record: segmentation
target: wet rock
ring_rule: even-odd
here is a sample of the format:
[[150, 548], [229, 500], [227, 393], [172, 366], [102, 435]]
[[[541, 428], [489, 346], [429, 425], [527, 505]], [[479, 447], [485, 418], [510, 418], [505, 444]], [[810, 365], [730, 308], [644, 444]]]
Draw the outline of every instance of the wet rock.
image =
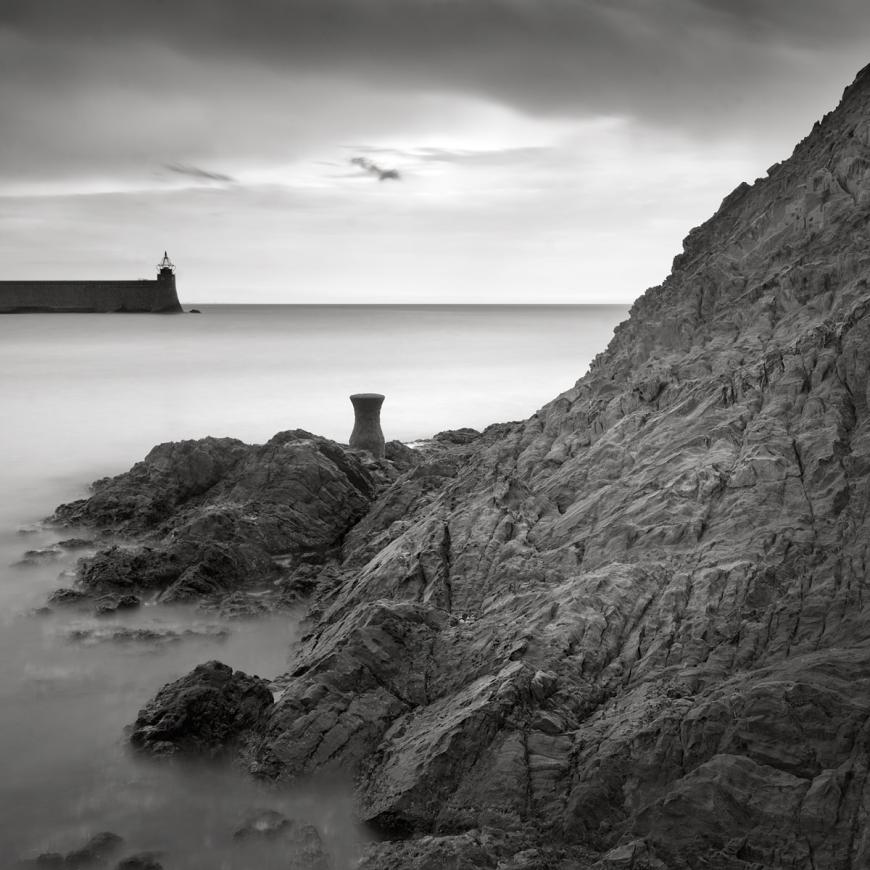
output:
[[247, 619], [273, 612], [280, 607], [275, 595], [265, 596], [249, 594], [242, 592], [234, 592], [215, 601], [208, 601], [202, 602], [197, 606], [197, 610], [207, 613], [216, 615], [222, 619]]
[[127, 610], [139, 608], [142, 602], [138, 596], [130, 594], [115, 596], [105, 596], [97, 600], [95, 607], [95, 614], [99, 616], [113, 614], [120, 610]]
[[36, 567], [54, 562], [58, 560], [63, 554], [63, 551], [58, 547], [51, 546], [46, 548], [34, 549], [26, 551], [18, 562], [14, 563], [13, 567]]
[[392, 463], [399, 471], [403, 472], [408, 470], [421, 462], [423, 458], [419, 452], [400, 441], [393, 440], [386, 443], [385, 448], [385, 459]]
[[214, 600], [236, 590], [261, 587], [279, 575], [273, 557], [280, 555], [323, 561], [334, 551], [349, 528], [365, 513], [378, 488], [366, 467], [353, 453], [328, 440], [300, 430], [281, 432], [264, 445], [247, 445], [233, 439], [205, 439], [158, 445], [128, 473], [95, 483], [92, 497], [58, 507], [53, 522], [94, 528], [133, 540], [132, 545], [107, 547], [79, 562], [78, 585], [93, 596], [154, 592], [166, 603]]
[[160, 861], [161, 853], [157, 852], [142, 852], [127, 857], [122, 860], [116, 865], [115, 870], [163, 870], [163, 865]]
[[297, 661], [296, 671], [282, 682], [284, 693], [264, 721], [264, 740], [256, 753], [255, 768], [260, 775], [282, 772], [298, 776], [325, 769], [356, 772], [359, 764], [377, 745], [396, 717], [424, 701], [426, 664], [434, 636], [447, 621], [446, 615], [426, 606], [407, 603], [377, 602], [359, 610], [323, 633], [312, 652]]
[[[645, 293], [584, 378], [529, 419], [464, 436], [440, 436], [420, 449], [424, 460], [379, 492], [367, 514], [344, 537], [334, 583], [310, 611], [311, 628], [282, 683], [284, 693], [259, 730], [255, 769], [259, 775], [290, 779], [336, 766], [357, 773], [360, 814], [387, 836], [416, 839], [373, 846], [376, 867], [555, 865], [581, 845], [601, 867], [663, 868], [834, 867], [851, 870], [870, 866], [870, 845], [853, 833], [866, 827], [868, 750], [868, 664], [870, 500], [870, 259], [863, 235], [870, 198], [870, 68], [788, 159], [755, 184], [738, 187], [711, 219], [690, 233], [667, 281]], [[472, 836], [490, 824], [514, 832], [532, 829], [509, 855]]]
[[[475, 432], [443, 433], [419, 449], [424, 460], [395, 477], [305, 433], [283, 433], [263, 448], [232, 447], [236, 458], [203, 489], [159, 504], [163, 471], [213, 447], [162, 448], [145, 464], [141, 500], [126, 477], [97, 487], [94, 502], [69, 514], [118, 510], [122, 523], [151, 523], [162, 562], [179, 545], [172, 572], [194, 567], [195, 545], [214, 540], [256, 546], [269, 557], [290, 555], [289, 572], [310, 554], [331, 577], [318, 580], [307, 630], [273, 705], [259, 697], [244, 725], [244, 757], [257, 775], [287, 781], [334, 769], [356, 776], [360, 816], [393, 841], [373, 845], [363, 868], [568, 867], [745, 870], [756, 867], [855, 870], [870, 866], [866, 785], [870, 759], [870, 596], [870, 393], [870, 255], [866, 246], [870, 185], [870, 67], [787, 160], [725, 198], [717, 214], [690, 233], [668, 279], [642, 296], [582, 380], [528, 419]], [[173, 752], [193, 727], [193, 748], [223, 746], [224, 703], [188, 676], [157, 706], [172, 740], [148, 719], [141, 740]]]
[[54, 520], [65, 524], [88, 526], [120, 533], [139, 533], [153, 528], [170, 517], [178, 508], [203, 495], [239, 463], [249, 450], [241, 441], [228, 438], [207, 438], [201, 440], [162, 444], [152, 449], [146, 458], [128, 473], [94, 482], [92, 497], [63, 505], [56, 510]]
[[50, 595], [48, 599], [49, 604], [62, 606], [79, 604], [89, 599], [88, 594], [82, 590], [66, 587], [62, 587], [53, 591]]
[[468, 427], [465, 427], [454, 430], [446, 430], [438, 433], [432, 437], [432, 441], [452, 445], [466, 445], [476, 440], [480, 437], [481, 433], [473, 428]]
[[96, 541], [92, 539], [88, 539], [77, 537], [65, 539], [57, 542], [57, 546], [66, 550], [76, 550], [87, 549], [96, 546]]
[[74, 626], [66, 630], [66, 637], [70, 641], [89, 645], [108, 642], [113, 643], [138, 643], [158, 645], [169, 644], [192, 638], [210, 638], [220, 640], [230, 636], [231, 630], [226, 626], [218, 624], [166, 625], [139, 626], [103, 624], [97, 625]]
[[129, 735], [130, 744], [138, 750], [154, 755], [190, 754], [213, 757], [222, 754], [235, 745], [259, 722], [273, 704], [273, 695], [265, 680], [236, 671], [216, 660], [196, 667], [193, 671], [176, 681], [165, 686], [139, 713]]
[[531, 681], [530, 688], [533, 695], [538, 702], [542, 702], [552, 695], [556, 689], [558, 678], [554, 674], [544, 671], [539, 670], [534, 675]]
[[[528, 833], [521, 830], [509, 831], [498, 828], [481, 828], [450, 835], [428, 835], [401, 841], [385, 841], [369, 845], [360, 860], [359, 870], [446, 870], [475, 870], [487, 868], [494, 870], [587, 870], [598, 855], [580, 847], [555, 848], [547, 845], [533, 845], [528, 839]], [[644, 870], [639, 864], [637, 870]]]

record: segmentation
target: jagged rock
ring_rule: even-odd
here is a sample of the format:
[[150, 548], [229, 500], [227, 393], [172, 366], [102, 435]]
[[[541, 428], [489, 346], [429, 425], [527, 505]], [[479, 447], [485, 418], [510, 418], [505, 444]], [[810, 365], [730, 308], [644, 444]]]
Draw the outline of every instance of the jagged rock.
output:
[[[421, 461], [395, 479], [372, 476], [354, 455], [294, 432], [278, 439], [360, 501], [331, 526], [327, 514], [346, 497], [314, 505], [312, 527], [330, 529], [300, 545], [305, 530], [278, 509], [258, 513], [263, 553], [290, 555], [290, 573], [305, 554], [329, 551], [306, 636], [280, 685], [282, 698], [250, 719], [243, 754], [256, 774], [286, 781], [334, 768], [357, 775], [360, 816], [394, 840], [373, 846], [363, 867], [569, 867], [740, 870], [767, 868], [858, 870], [869, 865], [867, 772], [870, 767], [870, 329], [870, 66], [790, 157], [753, 184], [738, 186], [709, 221], [690, 232], [666, 282], [645, 292], [581, 381], [525, 421], [439, 437], [420, 447]], [[231, 541], [240, 522], [232, 487], [274, 464], [269, 444], [255, 455], [235, 446], [236, 464], [195, 496], [172, 497], [173, 541]], [[124, 524], [170, 514], [156, 506], [151, 471], [144, 469], [144, 497], [119, 497], [127, 484], [103, 483], [93, 505], [71, 509], [70, 519], [110, 506]], [[195, 722], [208, 729], [209, 704]]]
[[387, 841], [371, 844], [365, 851], [358, 865], [359, 870], [446, 870], [478, 870], [485, 867], [494, 870], [589, 870], [596, 856], [588, 850], [576, 846], [558, 847], [533, 842], [526, 830], [507, 831], [500, 828], [484, 828], [466, 831], [460, 834], [428, 835], [403, 841]]
[[355, 611], [347, 620], [327, 629], [313, 645], [312, 652], [298, 661], [296, 669], [282, 685], [283, 695], [270, 711], [264, 729], [264, 741], [255, 758], [255, 772], [261, 775], [299, 775], [330, 768], [350, 771], [373, 750], [399, 714], [425, 701], [426, 663], [435, 634], [446, 621], [445, 615], [427, 607], [404, 603], [377, 602]]
[[141, 600], [138, 596], [131, 594], [114, 596], [106, 596], [97, 600], [95, 608], [96, 615], [107, 615], [116, 613], [119, 610], [126, 610], [138, 608], [141, 604]]
[[239, 440], [226, 438], [208, 438], [199, 440], [162, 444], [152, 449], [145, 459], [125, 474], [95, 482], [92, 486], [93, 493], [90, 498], [63, 505], [56, 510], [54, 520], [71, 525], [85, 525], [114, 532], [138, 534], [150, 530], [170, 517], [178, 508], [203, 495], [226, 476], [229, 470], [238, 464], [250, 449]]
[[418, 451], [397, 440], [386, 442], [385, 449], [385, 458], [395, 466], [398, 471], [403, 472], [408, 470], [421, 462], [422, 458]]
[[[311, 615], [314, 623], [282, 685], [287, 689], [265, 723], [253, 766], [260, 775], [290, 778], [338, 765], [358, 771], [361, 815], [392, 835], [452, 833], [455, 843], [438, 836], [436, 864], [476, 867], [467, 833], [494, 822], [511, 830], [529, 826], [548, 842], [599, 853], [600, 867], [861, 868], [870, 863], [870, 841], [861, 836], [870, 808], [864, 792], [868, 766], [870, 495], [870, 251], [870, 68], [846, 92], [842, 103], [768, 177], [737, 189], [710, 220], [690, 233], [667, 281], [643, 295], [582, 380], [527, 421], [492, 428], [460, 445], [451, 435], [420, 449], [424, 461], [388, 486], [344, 540], [336, 581]], [[375, 846], [382, 867], [425, 865], [416, 841]], [[532, 861], [539, 846], [532, 837], [520, 850]]]
[[48, 599], [49, 604], [62, 605], [66, 605], [79, 604], [90, 597], [83, 590], [66, 587], [60, 587], [52, 592]]
[[144, 591], [154, 592], [166, 603], [216, 599], [236, 590], [270, 583], [279, 575], [274, 556], [323, 562], [339, 545], [345, 533], [366, 511], [376, 491], [375, 481], [360, 459], [331, 441], [300, 430], [276, 434], [266, 445], [246, 445], [237, 440], [211, 438], [158, 445], [128, 473], [95, 483], [92, 497], [58, 507], [53, 522], [93, 527], [105, 532], [140, 539], [135, 546], [111, 546], [79, 561], [78, 588], [94, 597]]
[[476, 440], [480, 437], [481, 433], [473, 428], [467, 427], [454, 430], [445, 430], [434, 435], [431, 440], [440, 443], [454, 445], [466, 445]]
[[154, 698], [140, 711], [129, 736], [130, 743], [136, 749], [155, 755], [169, 755], [180, 754], [217, 756], [232, 748], [261, 718], [273, 704], [273, 696], [265, 680], [236, 671], [216, 660], [195, 667], [191, 673], [163, 687]]
[[121, 625], [73, 626], [66, 630], [66, 636], [68, 640], [85, 644], [93, 644], [107, 642], [130, 643], [142, 643], [158, 645], [173, 643], [190, 638], [205, 637], [222, 641], [232, 633], [227, 626], [219, 624], [193, 624], [189, 625], [167, 625], [137, 626]]
[[453, 870], [483, 870], [487, 868], [497, 868], [501, 850], [482, 839], [478, 832], [453, 836], [437, 837], [429, 836], [397, 843], [377, 843], [369, 847], [358, 866], [360, 870], [434, 870], [438, 868], [449, 868]]
[[214, 614], [223, 619], [247, 619], [275, 611], [276, 604], [273, 599], [240, 592], [235, 592], [216, 600], [203, 602], [198, 605], [197, 609], [206, 613]]

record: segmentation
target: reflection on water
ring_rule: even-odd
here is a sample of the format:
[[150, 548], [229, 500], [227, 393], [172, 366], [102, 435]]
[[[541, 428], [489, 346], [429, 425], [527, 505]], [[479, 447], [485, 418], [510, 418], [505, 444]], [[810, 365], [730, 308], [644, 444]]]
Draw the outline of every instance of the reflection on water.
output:
[[[382, 418], [386, 435], [408, 440], [447, 428], [523, 418], [575, 381], [627, 311], [619, 307], [529, 308], [298, 308], [202, 306], [204, 315], [191, 317], [29, 315], [0, 317], [0, 611], [0, 858], [6, 867], [16, 856], [75, 849], [96, 831], [113, 830], [128, 841], [124, 851], [165, 850], [167, 868], [287, 870], [275, 844], [233, 843], [232, 834], [256, 808], [273, 809], [319, 827], [339, 869], [349, 865], [362, 834], [354, 824], [349, 783], [318, 783], [287, 790], [271, 790], [229, 767], [161, 764], [133, 758], [126, 750], [122, 730], [162, 685], [210, 658], [268, 679], [281, 673], [298, 628], [291, 616], [230, 624], [227, 636], [210, 630], [216, 619], [187, 609], [152, 607], [99, 619], [72, 612], [30, 616], [52, 589], [71, 582], [58, 576], [74, 567], [76, 553], [30, 567], [10, 567], [26, 550], [43, 548], [70, 534], [39, 529], [23, 536], [15, 529], [38, 521], [59, 503], [83, 496], [89, 480], [126, 469], [157, 442], [214, 434], [262, 442], [281, 429], [302, 427], [343, 441], [353, 423], [348, 394], [375, 390], [388, 394]], [[100, 640], [101, 636], [123, 627], [157, 629], [153, 642]], [[203, 633], [172, 641], [172, 629], [196, 623]], [[71, 629], [83, 631], [88, 642], [70, 638]]]

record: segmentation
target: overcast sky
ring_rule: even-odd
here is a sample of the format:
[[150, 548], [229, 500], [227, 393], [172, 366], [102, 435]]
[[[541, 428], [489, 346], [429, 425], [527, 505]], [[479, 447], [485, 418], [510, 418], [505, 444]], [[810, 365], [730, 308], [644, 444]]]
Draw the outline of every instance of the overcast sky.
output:
[[865, 0], [0, 0], [0, 278], [148, 277], [166, 247], [176, 263], [184, 302], [627, 302], [664, 278], [687, 230], [709, 216], [729, 191], [785, 157], [870, 59], [870, 4]]

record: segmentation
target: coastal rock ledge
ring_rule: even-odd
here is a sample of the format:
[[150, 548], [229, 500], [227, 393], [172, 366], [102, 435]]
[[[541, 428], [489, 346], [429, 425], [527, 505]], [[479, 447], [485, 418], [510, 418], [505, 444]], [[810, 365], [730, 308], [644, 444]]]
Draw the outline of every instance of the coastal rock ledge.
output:
[[[276, 498], [265, 526], [251, 525], [261, 553], [288, 551], [324, 565], [310, 600], [309, 629], [280, 684], [280, 698], [262, 710], [239, 752], [256, 775], [284, 782], [332, 769], [355, 772], [360, 816], [384, 835], [360, 865], [365, 868], [590, 868], [858, 870], [870, 864], [870, 315], [870, 72], [866, 69], [787, 160], [728, 196], [714, 217], [690, 233], [668, 279], [642, 296], [584, 378], [529, 419], [458, 439], [433, 439], [431, 453], [375, 485], [356, 455], [321, 441], [290, 439], [299, 462], [314, 463], [341, 512], [332, 522], [315, 497], [289, 507]], [[191, 447], [163, 459], [166, 477], [145, 476], [139, 503], [110, 502], [108, 486], [68, 514], [81, 524], [99, 504], [122, 521], [154, 528], [184, 499], [191, 506], [225, 474]], [[209, 522], [241, 564], [249, 557], [245, 542], [219, 535], [231, 502], [256, 501], [239, 483]], [[230, 443], [219, 455], [240, 454], [239, 463], [283, 463], [286, 456], [267, 444], [257, 458]], [[190, 463], [188, 476], [173, 471], [172, 462]]]

